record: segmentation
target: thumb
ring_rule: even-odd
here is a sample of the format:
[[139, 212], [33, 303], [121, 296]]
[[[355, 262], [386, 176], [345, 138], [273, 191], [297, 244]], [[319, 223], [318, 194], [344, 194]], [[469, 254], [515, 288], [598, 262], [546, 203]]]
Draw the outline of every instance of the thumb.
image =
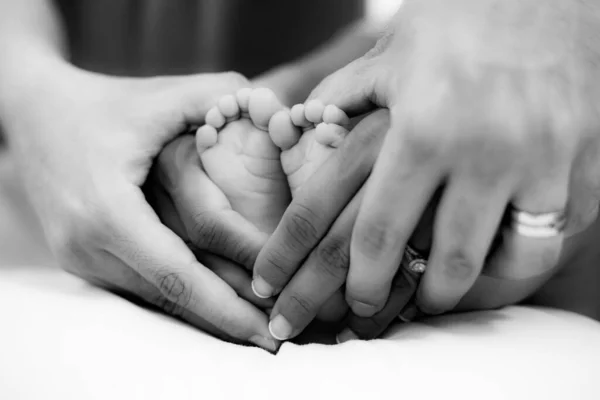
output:
[[379, 70], [381, 69], [377, 63], [378, 58], [368, 58], [363, 56], [325, 78], [312, 92], [307, 99], [306, 103], [313, 100], [319, 101], [325, 105], [333, 104], [344, 111], [350, 116], [356, 116], [367, 112], [377, 107], [387, 107], [387, 95], [385, 86], [378, 84], [383, 81]]
[[149, 298], [143, 293], [138, 293], [147, 301], [162, 308], [167, 313], [183, 319], [197, 327], [233, 341], [251, 342], [272, 351], [276, 350], [277, 344], [268, 331], [266, 315], [238, 296], [236, 292], [213, 272], [198, 262], [182, 240], [174, 233], [161, 223], [137, 187], [131, 187], [131, 190], [122, 191], [118, 203], [113, 204], [110, 231], [113, 235], [106, 243], [105, 249], [115, 256], [150, 284], [158, 289], [159, 297]]
[[184, 121], [180, 121], [186, 125], [202, 125], [206, 114], [210, 108], [214, 106], [222, 96], [235, 93], [242, 88], [251, 87], [250, 82], [241, 74], [234, 72], [226, 72], [222, 73], [211, 73], [199, 74], [188, 76], [167, 78], [172, 80], [171, 85], [167, 85], [166, 92], [160, 92], [158, 101], [164, 103], [166, 101], [173, 106], [175, 114], [183, 116]]

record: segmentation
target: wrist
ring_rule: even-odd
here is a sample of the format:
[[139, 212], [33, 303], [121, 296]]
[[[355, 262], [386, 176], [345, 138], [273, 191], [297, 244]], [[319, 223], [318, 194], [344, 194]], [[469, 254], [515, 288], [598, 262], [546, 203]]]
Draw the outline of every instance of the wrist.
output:
[[26, 118], [46, 101], [55, 101], [58, 94], [62, 93], [62, 88], [72, 80], [78, 70], [62, 58], [52, 55], [41, 53], [35, 54], [23, 54], [17, 58], [8, 57], [0, 62], [0, 85], [3, 89], [0, 93], [0, 120], [9, 139], [13, 131], [12, 126], [22, 118]]

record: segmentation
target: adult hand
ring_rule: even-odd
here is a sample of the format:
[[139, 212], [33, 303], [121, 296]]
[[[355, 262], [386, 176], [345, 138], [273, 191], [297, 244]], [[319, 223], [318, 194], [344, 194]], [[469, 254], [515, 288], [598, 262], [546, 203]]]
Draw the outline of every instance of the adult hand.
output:
[[[389, 111], [379, 110], [364, 118], [348, 135], [343, 143], [305, 184], [286, 211], [279, 226], [260, 253], [255, 266], [254, 275], [263, 279], [271, 285], [276, 293], [281, 292], [271, 314], [271, 328], [274, 335], [284, 340], [298, 335], [313, 319], [324, 305], [336, 308], [331, 302], [339, 299], [339, 290], [345, 282], [350, 260], [349, 254], [352, 231], [359, 208], [366, 181], [379, 152], [389, 125]], [[416, 290], [416, 277], [403, 269], [398, 275], [388, 304], [384, 310], [371, 318], [363, 319], [350, 316], [350, 328], [367, 339], [379, 335], [405, 307]]]
[[143, 79], [113, 78], [85, 72], [63, 64], [49, 63], [37, 82], [30, 82], [31, 93], [21, 93], [3, 107], [3, 120], [20, 164], [26, 186], [41, 220], [46, 236], [60, 263], [65, 269], [90, 281], [139, 298], [206, 331], [233, 341], [244, 342], [250, 341], [272, 350], [275, 344], [268, 333], [266, 316], [245, 300], [213, 272], [198, 262], [182, 240], [161, 223], [140, 190], [155, 157], [167, 142], [193, 125], [201, 124], [208, 109], [223, 95], [248, 85], [244, 78], [231, 73]]
[[275, 300], [259, 298], [252, 291], [249, 271], [253, 266], [257, 256], [267, 239], [266, 235], [232, 209], [224, 193], [208, 177], [204, 170], [196, 148], [194, 137], [190, 135], [183, 135], [170, 142], [159, 155], [149, 178], [144, 186], [144, 191], [148, 200], [163, 223], [179, 236], [195, 254], [197, 259], [202, 262], [237, 292], [239, 296], [263, 309], [272, 307]]
[[[294, 199], [284, 215], [280, 224], [257, 258], [254, 275], [268, 282], [279, 295], [271, 315], [271, 328], [276, 336], [282, 339], [292, 338], [302, 332], [322, 308], [341, 309], [339, 302], [342, 287], [346, 279], [350, 262], [350, 245], [352, 233], [368, 177], [379, 153], [390, 123], [389, 111], [379, 110], [366, 117], [348, 134], [343, 143], [303, 187], [302, 192]], [[414, 319], [418, 314], [413, 298], [421, 277], [405, 268], [400, 268], [392, 281], [390, 296], [382, 310], [367, 318], [351, 313], [346, 320], [347, 326], [338, 336], [339, 342], [355, 338], [369, 339], [376, 338], [401, 314], [404, 320]], [[521, 301], [530, 295], [546, 281], [555, 270], [551, 270], [532, 277], [521, 279], [508, 279], [482, 274], [457, 306], [457, 310], [464, 311], [495, 308]], [[410, 240], [412, 247], [421, 251], [431, 247], [434, 215], [439, 199], [435, 197], [425, 211]]]
[[[589, 40], [600, 32], [595, 5], [573, 1], [550, 3], [542, 1], [517, 2], [471, 1], [452, 2], [407, 0], [389, 30], [372, 51], [326, 79], [312, 94], [306, 107], [334, 104], [352, 115], [376, 106], [390, 108], [391, 125], [364, 193], [350, 242], [350, 268], [346, 285], [346, 298], [354, 313], [365, 318], [380, 312], [386, 303], [407, 242], [434, 193], [442, 189], [442, 196], [436, 212], [432, 245], [427, 268], [417, 293], [417, 305], [428, 314], [437, 314], [454, 308], [481, 274], [492, 243], [508, 208], [536, 215], [565, 212], [582, 228], [592, 222], [597, 212], [600, 120], [597, 106], [600, 102], [596, 44]], [[545, 238], [534, 238], [506, 229], [500, 248], [490, 258], [485, 273], [501, 278], [523, 279], [544, 274], [557, 263], [563, 237], [561, 233]], [[314, 231], [305, 227], [309, 237]], [[569, 198], [569, 190], [578, 197]]]

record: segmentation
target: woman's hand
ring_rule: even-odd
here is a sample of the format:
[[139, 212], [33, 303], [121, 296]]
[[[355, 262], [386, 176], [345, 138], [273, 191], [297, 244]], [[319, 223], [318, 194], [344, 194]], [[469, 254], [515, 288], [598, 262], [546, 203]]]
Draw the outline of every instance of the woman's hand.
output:
[[13, 151], [17, 153], [24, 181], [43, 226], [47, 238], [60, 263], [65, 269], [90, 281], [141, 299], [200, 328], [233, 341], [252, 342], [273, 350], [265, 315], [245, 300], [213, 272], [198, 262], [182, 240], [162, 224], [145, 199], [140, 187], [146, 179], [154, 158], [167, 142], [193, 125], [201, 124], [207, 111], [219, 97], [248, 85], [244, 78], [231, 73], [144, 79], [113, 78], [80, 71], [70, 66], [51, 62], [29, 83], [5, 98], [1, 108], [3, 120]]
[[148, 200], [163, 223], [179, 236], [195, 254], [198, 260], [202, 262], [237, 292], [240, 297], [263, 309], [270, 308], [274, 305], [274, 299], [263, 299], [256, 296], [251, 289], [251, 270], [259, 252], [267, 240], [267, 235], [261, 231], [231, 208], [229, 201], [219, 187], [210, 180], [204, 170], [197, 151], [194, 136], [184, 135], [169, 143], [160, 154], [144, 189]]
[[[559, 221], [566, 212], [573, 231], [586, 227], [596, 216], [599, 189], [600, 97], [597, 44], [591, 39], [600, 33], [597, 6], [570, 0], [554, 3], [533, 0], [497, 2], [485, 0], [453, 2], [408, 0], [395, 19], [390, 30], [372, 51], [326, 79], [311, 96], [312, 105], [333, 104], [352, 114], [377, 106], [390, 109], [391, 125], [361, 201], [353, 230], [349, 253], [350, 267], [346, 284], [346, 299], [356, 316], [371, 317], [384, 308], [406, 244], [435, 192], [442, 191], [436, 211], [432, 246], [426, 271], [420, 283], [416, 303], [426, 314], [437, 314], [454, 308], [473, 285], [486, 264], [486, 275], [510, 279], [525, 279], [546, 273], [556, 265], [564, 236], [560, 231], [541, 239], [506, 229], [499, 249], [490, 255], [490, 248], [506, 212], [511, 209], [535, 215], [549, 213]], [[258, 273], [268, 268], [259, 257]], [[306, 235], [312, 238], [312, 227], [306, 226]]]

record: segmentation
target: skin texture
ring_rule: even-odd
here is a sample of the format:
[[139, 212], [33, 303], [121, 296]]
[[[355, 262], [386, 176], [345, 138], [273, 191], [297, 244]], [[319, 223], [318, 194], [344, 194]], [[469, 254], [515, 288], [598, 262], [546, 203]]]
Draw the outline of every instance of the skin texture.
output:
[[[429, 263], [416, 294], [416, 305], [426, 314], [438, 314], [455, 308], [482, 275], [509, 280], [526, 280], [549, 275], [557, 263], [564, 235], [546, 239], [532, 239], [504, 230], [501, 247], [489, 252], [509, 203], [533, 214], [567, 209], [569, 217], [568, 235], [585, 229], [597, 216], [599, 177], [598, 141], [600, 93], [595, 65], [600, 61], [590, 38], [600, 33], [596, 5], [566, 0], [553, 7], [542, 1], [457, 1], [444, 7], [441, 1], [407, 1], [375, 49], [324, 80], [305, 103], [333, 104], [352, 115], [377, 107], [390, 109], [390, 126], [366, 186], [349, 204], [358, 209], [355, 223], [346, 222], [346, 196], [331, 193], [326, 207], [310, 197], [293, 201], [280, 226], [256, 260], [255, 275], [271, 286], [271, 293], [279, 293], [292, 278], [303, 260], [321, 242], [330, 223], [353, 224], [349, 250], [349, 270], [345, 288], [346, 299], [357, 317], [369, 318], [383, 311], [395, 286], [410, 286], [408, 279], [395, 283], [403, 249], [433, 198], [439, 196], [434, 218]], [[544, 34], [554, 25], [561, 27], [561, 35]], [[522, 36], [508, 34], [518, 22]], [[498, 6], [503, 17], [489, 22]], [[537, 53], [534, 48], [549, 49]], [[287, 240], [295, 244], [285, 247]]]
[[[24, 182], [41, 221], [50, 245], [60, 264], [70, 272], [109, 289], [143, 301], [210, 333], [235, 342], [250, 342], [272, 351], [278, 346], [268, 332], [266, 315], [250, 302], [236, 281], [235, 273], [241, 267], [213, 256], [200, 257], [200, 262], [181, 239], [162, 224], [146, 200], [140, 188], [145, 181], [154, 158], [167, 142], [191, 126], [200, 124], [209, 108], [222, 96], [249, 84], [244, 77], [231, 73], [171, 78], [134, 79], [114, 78], [88, 73], [63, 64], [45, 63], [52, 79], [40, 80], [41, 86], [36, 86], [37, 96], [16, 113], [6, 113], [5, 122]], [[220, 254], [229, 248], [207, 241], [205, 247]], [[243, 262], [246, 255], [237, 251], [238, 262]], [[234, 240], [245, 233], [227, 235]], [[226, 230], [228, 220], [223, 220]]]
[[[173, 178], [173, 169], [157, 167], [158, 174], [148, 174], [156, 156], [170, 141], [192, 127], [203, 124], [208, 110], [224, 95], [252, 85], [245, 78], [233, 73], [142, 79], [117, 78], [89, 73], [69, 65], [66, 35], [53, 1], [25, 0], [18, 2], [0, 0], [0, 87], [0, 120], [22, 170], [23, 179], [44, 227], [45, 234], [60, 264], [69, 271], [85, 279], [131, 298], [139, 300], [227, 340], [254, 344], [274, 352], [278, 345], [267, 330], [267, 318], [257, 307], [271, 307], [273, 301], [256, 298], [251, 291], [249, 278], [244, 268], [252, 265], [264, 238], [240, 226], [236, 214], [213, 204], [191, 202], [192, 197], [203, 199], [203, 192], [180, 190], [180, 181]], [[260, 77], [264, 85], [287, 95], [286, 102], [306, 97], [308, 91], [324, 76], [359, 55], [374, 43], [374, 35], [359, 25], [343, 33], [327, 45], [294, 64], [282, 66]], [[167, 211], [160, 216], [180, 237], [161, 223], [148, 201]], [[192, 173], [184, 175], [186, 181], [197, 182], [203, 178]], [[159, 160], [180, 152], [165, 151]], [[140, 188], [146, 182], [145, 194]], [[218, 257], [228, 253], [229, 259]]]

